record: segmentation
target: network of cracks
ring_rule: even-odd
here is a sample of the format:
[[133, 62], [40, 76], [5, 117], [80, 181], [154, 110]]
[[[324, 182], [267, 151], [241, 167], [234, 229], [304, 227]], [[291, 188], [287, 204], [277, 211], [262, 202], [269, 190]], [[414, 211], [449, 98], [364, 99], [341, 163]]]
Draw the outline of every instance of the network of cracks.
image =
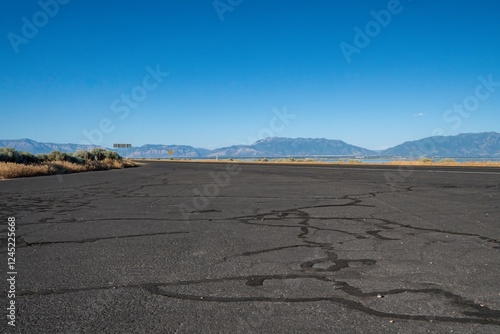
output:
[[[468, 238], [492, 249], [499, 249], [499, 240], [472, 233], [465, 233], [415, 226], [380, 217], [368, 212], [372, 205], [365, 200], [378, 196], [377, 191], [363, 194], [352, 194], [329, 200], [327, 204], [307, 206], [234, 217], [209, 219], [214, 221], [246, 224], [262, 228], [284, 229], [297, 231], [295, 241], [288, 245], [246, 252], [229, 256], [222, 260], [227, 261], [237, 258], [251, 258], [256, 256], [277, 254], [285, 250], [295, 250], [298, 255], [303, 248], [314, 252], [306, 254], [307, 260], [299, 261], [296, 268], [291, 268], [285, 273], [261, 275], [248, 275], [169, 282], [115, 284], [74, 289], [68, 288], [44, 290], [20, 291], [19, 296], [64, 294], [85, 291], [99, 291], [113, 289], [141, 289], [157, 296], [208, 303], [239, 303], [252, 302], [275, 303], [300, 303], [329, 302], [374, 316], [394, 319], [425, 320], [459, 323], [470, 323], [500, 325], [500, 311], [464, 297], [439, 285], [414, 288], [393, 288], [367, 292], [367, 288], [362, 289], [346, 277], [361, 279], [366, 268], [377, 266], [378, 259], [345, 257], [339, 255], [342, 245], [353, 240], [374, 240], [380, 243], [397, 241], [400, 234], [415, 236], [421, 233], [431, 233], [448, 237]], [[38, 247], [59, 243], [86, 243], [109, 239], [136, 238], [158, 235], [189, 234], [189, 229], [177, 231], [76, 240], [69, 241], [25, 242], [22, 237], [18, 237], [18, 247]], [[339, 209], [347, 210], [354, 207], [368, 209], [366, 216], [344, 215], [337, 217], [331, 214]], [[425, 305], [416, 311], [401, 307], [397, 300], [411, 304], [413, 300], [418, 300]], [[64, 206], [64, 211], [81, 206], [81, 197]], [[208, 218], [194, 215], [189, 224], [208, 222]], [[372, 300], [383, 299], [396, 306], [381, 307]], [[325, 236], [340, 234], [341, 238]], [[412, 191], [411, 187], [397, 191]], [[221, 211], [208, 209], [208, 213]], [[323, 215], [313, 214], [321, 211]]]

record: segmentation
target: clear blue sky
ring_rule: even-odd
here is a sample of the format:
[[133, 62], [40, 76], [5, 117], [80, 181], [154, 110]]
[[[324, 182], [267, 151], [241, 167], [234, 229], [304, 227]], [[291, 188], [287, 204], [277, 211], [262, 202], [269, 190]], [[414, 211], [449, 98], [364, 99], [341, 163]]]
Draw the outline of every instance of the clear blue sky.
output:
[[[208, 148], [247, 143], [266, 134], [282, 137], [321, 137], [341, 140], [371, 149], [380, 149], [439, 133], [450, 135], [465, 132], [500, 131], [500, 84], [484, 85], [478, 78], [500, 82], [500, 0], [444, 1], [419, 0], [383, 1], [302, 0], [294, 1], [244, 0], [214, 0], [138, 1], [100, 1], [60, 0], [59, 8], [55, 8], [53, 0], [40, 0], [47, 4], [45, 12], [37, 0], [5, 1], [0, 16], [0, 67], [1, 139], [28, 138], [59, 143], [77, 143], [87, 140], [84, 131], [91, 131], [94, 141], [108, 147], [114, 143], [151, 144], [183, 144]], [[273, 120], [276, 109], [296, 116], [284, 125]], [[159, 77], [160, 83], [148, 76], [147, 67], [170, 73]], [[469, 111], [448, 110], [455, 104], [468, 103]], [[380, 14], [384, 24], [376, 23], [371, 11], [382, 12], [391, 16]], [[356, 26], [364, 33], [369, 29], [369, 43], [357, 35]], [[134, 92], [137, 99], [124, 100]], [[345, 47], [350, 45], [347, 59]]]

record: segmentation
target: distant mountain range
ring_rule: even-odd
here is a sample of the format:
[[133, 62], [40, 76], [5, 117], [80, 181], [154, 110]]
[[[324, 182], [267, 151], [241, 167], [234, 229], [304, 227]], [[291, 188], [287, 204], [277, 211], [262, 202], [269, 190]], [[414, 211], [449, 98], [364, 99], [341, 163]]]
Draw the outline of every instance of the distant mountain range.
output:
[[338, 155], [339, 156], [353, 156], [376, 155], [374, 151], [351, 145], [339, 140], [315, 139], [298, 138], [296, 139], [272, 137], [260, 140], [251, 145], [240, 145], [216, 149], [210, 152], [207, 157], [275, 157], [298, 156]]
[[500, 157], [500, 134], [495, 132], [488, 132], [484, 133], [473, 133], [461, 134], [453, 136], [437, 136], [429, 137], [419, 140], [413, 141], [409, 141], [386, 150], [382, 151], [381, 155], [392, 156], [406, 156], [415, 157], [419, 156], [440, 157]]
[[[291, 156], [296, 157], [319, 156], [360, 157], [420, 157], [424, 156], [431, 157], [479, 157], [484, 158], [491, 157], [500, 158], [500, 134], [495, 132], [486, 132], [484, 133], [470, 133], [451, 136], [436, 136], [414, 141], [410, 141], [382, 151], [374, 151], [348, 144], [340, 140], [301, 138], [294, 139], [273, 137], [260, 140], [251, 145], [238, 145], [211, 150], [182, 145], [145, 145], [128, 149], [116, 149], [121, 155], [131, 158], [166, 158], [171, 157], [178, 158], [182, 157], [189, 158], [218, 157], [222, 158], [237, 157], [284, 157]], [[17, 140], [0, 140], [0, 147], [11, 147], [20, 151], [26, 151], [34, 154], [50, 152], [56, 150], [64, 152], [74, 152], [78, 150], [94, 148], [98, 146], [88, 146], [73, 144], [40, 143], [30, 139], [21, 139]]]
[[[122, 149], [116, 150], [120, 155], [125, 156], [131, 158], [146, 158], [169, 157], [176, 157], [197, 158], [205, 156], [210, 150], [201, 149], [201, 150], [196, 149], [190, 146], [178, 145], [152, 145], [148, 144], [140, 147], [133, 147], [129, 149]], [[169, 153], [172, 152], [172, 155]]]
[[8, 147], [13, 148], [19, 151], [24, 151], [29, 152], [33, 154], [46, 154], [56, 150], [63, 152], [71, 153], [75, 152], [79, 150], [88, 150], [99, 147], [94, 145], [65, 144], [47, 143], [42, 143], [26, 138], [15, 140], [0, 140], [0, 147]]

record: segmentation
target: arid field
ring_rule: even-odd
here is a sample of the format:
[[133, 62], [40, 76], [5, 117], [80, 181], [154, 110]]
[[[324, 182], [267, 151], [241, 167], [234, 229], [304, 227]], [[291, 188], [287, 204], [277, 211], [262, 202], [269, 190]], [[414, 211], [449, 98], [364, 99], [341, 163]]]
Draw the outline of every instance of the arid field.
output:
[[81, 151], [71, 154], [54, 151], [47, 155], [43, 154], [34, 155], [26, 152], [19, 152], [13, 149], [5, 148], [0, 148], [0, 179], [6, 179], [11, 178], [73, 173], [100, 170], [116, 169], [136, 166], [136, 163], [128, 159], [124, 159], [114, 152], [100, 149], [96, 149], [89, 152]]

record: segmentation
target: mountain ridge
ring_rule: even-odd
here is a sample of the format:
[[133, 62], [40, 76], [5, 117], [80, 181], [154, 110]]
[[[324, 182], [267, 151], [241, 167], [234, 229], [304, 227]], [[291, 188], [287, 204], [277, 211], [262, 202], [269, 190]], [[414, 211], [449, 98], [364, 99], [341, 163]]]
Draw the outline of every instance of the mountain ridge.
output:
[[[434, 136], [406, 142], [381, 151], [376, 151], [349, 144], [341, 140], [320, 138], [298, 138], [270, 137], [259, 140], [250, 145], [236, 145], [218, 148], [211, 150], [184, 145], [146, 144], [139, 147], [132, 147], [128, 149], [113, 149], [123, 156], [131, 158], [201, 158], [205, 157], [212, 158], [216, 157], [225, 158], [275, 157], [326, 156], [353, 157], [373, 157], [377, 156], [398, 157], [420, 157], [424, 156], [433, 157], [500, 157], [500, 134], [496, 132], [483, 132], [479, 133], [466, 133], [450, 136]], [[0, 147], [9, 147], [22, 151], [26, 151], [34, 154], [47, 153], [56, 150], [69, 153], [79, 150], [96, 148], [103, 146], [90, 145], [45, 143], [26, 138], [20, 139], [0, 140]]]
[[434, 136], [412, 141], [408, 141], [385, 150], [381, 152], [381, 155], [392, 156], [406, 156], [410, 157], [427, 156], [452, 157], [500, 157], [500, 134], [495, 132], [482, 132], [480, 133], [463, 133], [452, 136]]

